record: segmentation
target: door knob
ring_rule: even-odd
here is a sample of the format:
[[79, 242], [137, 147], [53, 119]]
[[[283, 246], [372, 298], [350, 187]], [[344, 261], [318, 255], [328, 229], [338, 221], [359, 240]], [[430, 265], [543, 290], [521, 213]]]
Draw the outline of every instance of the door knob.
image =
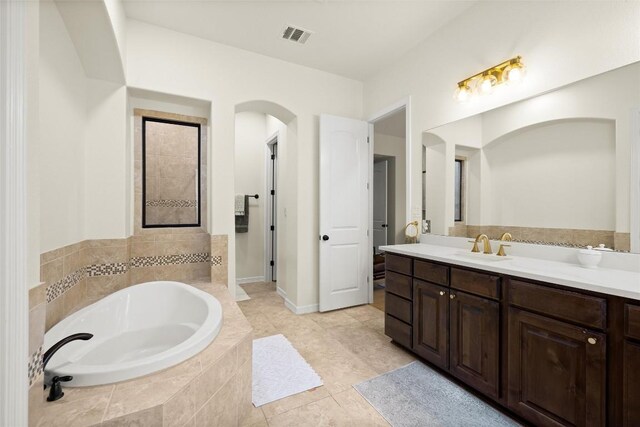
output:
[[381, 227], [383, 228], [387, 228], [388, 226], [388, 224], [382, 224]]
[[323, 235], [322, 238], [323, 241], [327, 241], [329, 240], [329, 236], [327, 235]]
[[450, 294], [450, 299], [454, 299], [455, 298], [455, 294]]
[[444, 291], [440, 291], [439, 293], [442, 297], [443, 295], [444, 297], [445, 293]]
[[597, 343], [597, 339], [592, 337], [589, 337], [591, 338], [587, 338], [589, 339], [587, 340], [589, 344], [593, 344], [592, 345]]

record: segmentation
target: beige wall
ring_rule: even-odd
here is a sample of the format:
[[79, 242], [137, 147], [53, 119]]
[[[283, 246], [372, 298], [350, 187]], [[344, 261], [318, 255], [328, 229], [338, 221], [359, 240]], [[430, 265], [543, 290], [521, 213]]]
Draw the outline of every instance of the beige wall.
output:
[[235, 193], [251, 195], [258, 194], [260, 199], [249, 198], [249, 231], [245, 233], [235, 233], [236, 244], [235, 248], [236, 258], [236, 280], [241, 282], [254, 281], [263, 281], [265, 274], [265, 210], [268, 197], [265, 192], [265, 164], [267, 132], [266, 127], [267, 115], [260, 113], [245, 112], [236, 114], [235, 125]]
[[85, 124], [84, 145], [84, 164], [85, 172], [84, 185], [85, 201], [84, 208], [85, 226], [83, 239], [123, 238], [129, 236], [128, 223], [128, 212], [130, 208], [126, 191], [127, 187], [132, 184], [127, 163], [129, 147], [126, 137], [126, 88], [121, 85], [94, 79], [86, 79], [87, 89], [87, 119]]
[[39, 115], [40, 119], [39, 163], [40, 185], [40, 250], [44, 252], [83, 240], [84, 236], [84, 181], [85, 177], [84, 166], [84, 135], [87, 118], [86, 103], [87, 96], [86, 81], [83, 68], [57, 8], [54, 2], [42, 2], [40, 7]]

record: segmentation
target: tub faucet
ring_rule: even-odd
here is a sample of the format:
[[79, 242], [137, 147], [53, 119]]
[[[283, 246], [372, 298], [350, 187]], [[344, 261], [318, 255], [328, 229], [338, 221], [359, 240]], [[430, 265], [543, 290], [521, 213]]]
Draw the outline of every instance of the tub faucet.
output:
[[[64, 338], [56, 343], [44, 353], [43, 360], [43, 373], [47, 364], [53, 355], [65, 345], [76, 340], [88, 340], [92, 338], [94, 334], [86, 333], [76, 333]], [[73, 376], [65, 376], [61, 377], [55, 376], [52, 379], [51, 389], [47, 401], [56, 401], [64, 396], [60, 382], [67, 382], [72, 380]], [[46, 390], [46, 383], [44, 386]]]

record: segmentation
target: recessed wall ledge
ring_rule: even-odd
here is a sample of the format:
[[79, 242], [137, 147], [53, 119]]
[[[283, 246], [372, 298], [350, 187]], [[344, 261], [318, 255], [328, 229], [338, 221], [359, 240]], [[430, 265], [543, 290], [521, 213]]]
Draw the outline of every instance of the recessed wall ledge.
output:
[[[508, 255], [532, 258], [550, 261], [561, 262], [572, 264], [579, 264], [577, 258], [578, 248], [574, 248], [546, 245], [515, 242], [507, 242], [512, 246], [507, 249]], [[620, 252], [602, 252], [602, 259], [599, 265], [600, 268], [626, 271], [640, 273], [640, 254]], [[472, 244], [468, 242], [470, 239], [466, 237], [455, 237], [431, 234], [422, 234], [420, 237], [420, 243], [471, 250]], [[498, 240], [491, 240], [494, 253], [498, 250]]]

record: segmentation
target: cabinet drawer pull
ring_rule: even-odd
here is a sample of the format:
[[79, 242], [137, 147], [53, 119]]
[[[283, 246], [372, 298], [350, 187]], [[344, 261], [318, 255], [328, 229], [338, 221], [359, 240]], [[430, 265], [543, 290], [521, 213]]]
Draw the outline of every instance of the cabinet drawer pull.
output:
[[454, 299], [455, 298], [455, 294], [450, 294], [450, 299]]
[[592, 337], [589, 337], [591, 338], [587, 338], [589, 339], [587, 340], [589, 344], [593, 344], [592, 345], [597, 343], [597, 339]]
[[440, 291], [439, 293], [442, 297], [443, 295], [444, 297], [445, 293], [444, 291]]

